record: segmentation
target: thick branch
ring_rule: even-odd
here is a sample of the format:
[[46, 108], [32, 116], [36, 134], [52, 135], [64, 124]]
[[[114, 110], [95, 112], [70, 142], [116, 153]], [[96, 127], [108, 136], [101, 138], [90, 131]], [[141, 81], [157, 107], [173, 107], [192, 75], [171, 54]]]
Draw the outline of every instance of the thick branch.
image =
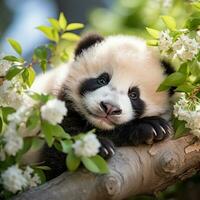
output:
[[182, 180], [191, 176], [197, 172], [200, 168], [200, 142], [194, 142], [194, 138], [190, 135], [178, 139], [166, 141], [152, 145], [153, 146], [146, 145], [135, 147], [127, 147], [119, 148], [115, 156], [109, 161], [110, 173], [106, 175], [95, 175], [84, 170], [73, 173], [67, 172], [47, 183], [37, 188], [28, 191], [14, 198], [14, 200], [63, 200], [67, 199], [74, 200], [90, 200], [123, 199], [132, 195], [145, 194], [152, 194], [162, 190], [179, 180]]

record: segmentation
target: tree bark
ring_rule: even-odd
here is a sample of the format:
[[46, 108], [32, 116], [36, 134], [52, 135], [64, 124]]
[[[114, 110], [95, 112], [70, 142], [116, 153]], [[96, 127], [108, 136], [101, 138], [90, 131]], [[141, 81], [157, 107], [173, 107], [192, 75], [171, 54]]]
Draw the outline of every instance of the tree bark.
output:
[[110, 173], [105, 175], [99, 175], [93, 174], [83, 169], [73, 173], [67, 172], [39, 187], [30, 190], [15, 197], [14, 200], [64, 200], [68, 199], [73, 200], [100, 200], [115, 199], [117, 200], [124, 199], [131, 196], [142, 194], [154, 194], [159, 191], [163, 190], [167, 187], [173, 184], [179, 180], [182, 180], [192, 176], [200, 169], [200, 142], [191, 135], [188, 135], [177, 139], [165, 141], [151, 145], [143, 145], [136, 147], [124, 147], [118, 148], [115, 156], [109, 160]]

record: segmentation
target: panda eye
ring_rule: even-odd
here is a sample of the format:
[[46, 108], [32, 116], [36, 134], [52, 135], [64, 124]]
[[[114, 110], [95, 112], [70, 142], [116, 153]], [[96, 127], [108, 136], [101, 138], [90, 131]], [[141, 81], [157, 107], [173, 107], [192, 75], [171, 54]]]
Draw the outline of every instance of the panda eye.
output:
[[97, 78], [97, 83], [102, 86], [107, 85], [109, 82], [109, 75], [106, 73], [104, 73]]
[[129, 92], [129, 96], [132, 100], [136, 100], [137, 98], [137, 93], [133, 91], [131, 92]]

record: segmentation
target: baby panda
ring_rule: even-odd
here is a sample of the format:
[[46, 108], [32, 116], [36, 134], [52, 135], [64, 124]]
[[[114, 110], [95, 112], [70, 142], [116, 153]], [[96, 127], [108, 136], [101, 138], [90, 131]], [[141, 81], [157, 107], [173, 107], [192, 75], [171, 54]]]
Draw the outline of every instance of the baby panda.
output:
[[[73, 135], [95, 129], [101, 145], [99, 154], [105, 158], [109, 158], [115, 154], [115, 146], [139, 145], [144, 143], [149, 144], [165, 139], [172, 131], [169, 121], [169, 100], [170, 96], [169, 91], [157, 92], [160, 83], [165, 79], [166, 75], [172, 73], [173, 69], [167, 63], [161, 64], [159, 57], [154, 53], [152, 49], [148, 48], [143, 40], [132, 36], [126, 36], [122, 35], [116, 36], [111, 36], [104, 38], [97, 34], [89, 34], [81, 39], [75, 50], [74, 58], [66, 67], [65, 72], [61, 70], [54, 74], [51, 71], [51, 79], [47, 79], [47, 84], [51, 91], [50, 85], [56, 84], [56, 79], [62, 78], [56, 89], [58, 98], [66, 103], [68, 109], [68, 113], [61, 124], [65, 131]], [[66, 156], [52, 148], [45, 148], [44, 152], [44, 156], [48, 165], [52, 168], [51, 174], [58, 175], [66, 170], [64, 162]]]

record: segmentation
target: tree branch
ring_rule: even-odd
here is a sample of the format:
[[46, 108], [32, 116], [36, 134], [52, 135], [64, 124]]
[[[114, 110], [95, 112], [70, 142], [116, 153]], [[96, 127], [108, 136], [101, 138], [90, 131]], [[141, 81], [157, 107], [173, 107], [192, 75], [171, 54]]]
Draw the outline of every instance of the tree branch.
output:
[[144, 145], [137, 147], [123, 147], [118, 149], [116, 155], [109, 161], [110, 173], [106, 175], [97, 175], [90, 173], [85, 170], [80, 170], [74, 173], [67, 172], [45, 184], [37, 188], [32, 189], [15, 197], [14, 200], [63, 200], [67, 199], [74, 200], [92, 200], [123, 199], [133, 195], [144, 194], [153, 194], [164, 189], [179, 180], [182, 180], [192, 176], [200, 169], [200, 141], [195, 141], [193, 135], [189, 135], [175, 140], [170, 140], [158, 143], [151, 146], [149, 145]]

